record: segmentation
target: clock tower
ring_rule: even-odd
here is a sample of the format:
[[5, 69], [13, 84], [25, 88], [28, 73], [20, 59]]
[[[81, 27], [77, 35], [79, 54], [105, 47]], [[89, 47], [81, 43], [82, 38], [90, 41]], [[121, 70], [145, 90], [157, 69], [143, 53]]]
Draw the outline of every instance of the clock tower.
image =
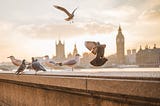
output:
[[124, 43], [125, 43], [124, 39], [124, 35], [122, 33], [121, 26], [119, 26], [118, 33], [116, 39], [117, 55], [117, 63], [120, 64], [124, 64], [125, 62], [124, 49]]

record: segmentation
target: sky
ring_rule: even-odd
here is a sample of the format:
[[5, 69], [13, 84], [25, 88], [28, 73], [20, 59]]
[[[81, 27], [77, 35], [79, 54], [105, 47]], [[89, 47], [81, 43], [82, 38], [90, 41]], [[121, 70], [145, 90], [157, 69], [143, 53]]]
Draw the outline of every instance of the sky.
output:
[[[115, 41], [118, 30], [119, 25], [121, 25], [122, 31], [125, 38], [125, 49], [139, 49], [141, 44], [143, 49], [147, 44], [151, 49], [155, 43], [160, 48], [160, 0], [0, 0], [0, 58], [0, 62], [9, 61], [6, 57], [13, 55], [17, 58], [24, 58], [29, 59], [33, 57], [43, 56], [47, 54], [51, 57], [55, 55], [55, 41], [61, 40], [65, 42], [65, 47], [66, 55], [73, 51], [74, 45], [75, 43], [77, 46], [78, 52], [82, 55], [83, 52], [90, 52], [85, 48], [84, 43], [86, 41], [98, 41], [102, 43], [106, 44], [105, 55], [108, 56], [112, 54], [116, 53], [116, 41]], [[76, 8], [75, 16], [72, 24], [63, 20], [67, 17], [66, 14], [60, 11], [53, 7], [53, 5], [59, 5], [65, 7], [68, 11], [72, 12]]]

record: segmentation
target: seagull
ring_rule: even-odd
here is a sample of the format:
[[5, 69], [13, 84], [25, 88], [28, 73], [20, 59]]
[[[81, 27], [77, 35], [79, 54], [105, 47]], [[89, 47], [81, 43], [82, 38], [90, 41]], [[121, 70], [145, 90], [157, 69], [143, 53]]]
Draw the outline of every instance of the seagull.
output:
[[52, 69], [56, 69], [57, 67], [56, 68], [57, 64], [53, 59], [49, 59], [49, 56], [47, 55], [44, 56], [45, 60], [43, 62], [44, 66], [45, 64], [46, 66], [51, 68]]
[[16, 58], [14, 56], [10, 56], [6, 58], [10, 58], [12, 62], [15, 66], [20, 66], [22, 63], [22, 61], [18, 59], [14, 59]]
[[26, 67], [25, 60], [24, 58], [22, 62], [22, 63], [17, 70], [15, 74], [18, 75], [19, 75], [19, 73], [24, 71]]
[[69, 21], [73, 19], [74, 17], [74, 12], [78, 9], [76, 8], [74, 9], [72, 13], [68, 12], [68, 10], [63, 7], [55, 5], [53, 5], [54, 7], [66, 13], [68, 17], [64, 19], [67, 21]]
[[32, 64], [31, 67], [36, 71], [35, 75], [36, 73], [37, 75], [37, 71], [43, 70], [41, 71], [46, 71], [46, 69], [39, 63], [37, 59], [34, 59], [32, 56]]
[[72, 67], [72, 71], [73, 71], [73, 67], [79, 62], [79, 58], [80, 56], [81, 55], [77, 54], [74, 56], [76, 57], [65, 61], [61, 63], [57, 63], [61, 66], [65, 65], [71, 67]]
[[104, 52], [106, 45], [105, 44], [101, 44], [98, 42], [90, 41], [86, 41], [85, 44], [86, 48], [90, 50], [95, 56], [96, 54], [96, 57], [89, 63], [92, 64], [94, 66], [100, 66], [104, 65], [107, 60], [108, 62], [108, 59], [104, 57]]

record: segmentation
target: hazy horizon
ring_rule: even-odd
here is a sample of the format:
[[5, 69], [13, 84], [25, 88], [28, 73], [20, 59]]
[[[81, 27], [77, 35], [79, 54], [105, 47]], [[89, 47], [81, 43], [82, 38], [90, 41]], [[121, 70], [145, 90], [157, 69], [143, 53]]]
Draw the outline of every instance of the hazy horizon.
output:
[[[160, 47], [160, 4], [159, 0], [100, 0], [102, 1], [94, 0], [87, 0], [83, 1], [77, 0], [38, 0], [0, 0], [0, 13], [0, 47], [1, 51], [0, 56], [0, 62], [5, 61], [11, 61], [5, 57], [12, 55], [18, 58], [25, 58], [29, 59], [33, 56], [43, 56], [47, 54], [51, 57], [51, 56], [55, 55], [55, 41], [62, 40], [60, 41], [65, 41], [65, 50], [66, 55], [70, 52], [72, 53], [75, 43], [77, 46], [78, 51], [81, 55], [84, 52], [89, 52], [84, 45], [84, 41], [89, 40], [94, 41], [98, 41], [107, 45], [105, 51], [107, 56], [116, 53], [116, 40], [115, 40], [118, 30], [119, 25], [121, 25], [122, 31], [125, 38], [125, 49], [137, 49], [138, 51], [140, 44], [144, 49], [146, 44], [152, 49], [155, 43], [159, 49]], [[78, 8], [75, 14], [74, 23], [71, 24], [63, 19], [68, 17], [62, 12], [54, 8], [53, 5], [58, 5], [66, 7], [69, 11], [73, 11], [76, 7]]]

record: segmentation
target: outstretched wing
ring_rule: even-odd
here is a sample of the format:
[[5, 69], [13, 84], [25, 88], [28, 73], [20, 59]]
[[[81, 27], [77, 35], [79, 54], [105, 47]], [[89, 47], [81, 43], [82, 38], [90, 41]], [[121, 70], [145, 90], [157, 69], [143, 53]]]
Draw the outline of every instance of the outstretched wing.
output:
[[87, 49], [89, 49], [95, 56], [97, 52], [97, 43], [92, 41], [85, 41], [85, 45]]
[[75, 8], [72, 13], [73, 16], [74, 12], [78, 9], [76, 8]]
[[[53, 4], [54, 7], [64, 12], [69, 16], [71, 15], [65, 8], [60, 6], [54, 5]], [[74, 9], [74, 11], [75, 11], [75, 10]]]

